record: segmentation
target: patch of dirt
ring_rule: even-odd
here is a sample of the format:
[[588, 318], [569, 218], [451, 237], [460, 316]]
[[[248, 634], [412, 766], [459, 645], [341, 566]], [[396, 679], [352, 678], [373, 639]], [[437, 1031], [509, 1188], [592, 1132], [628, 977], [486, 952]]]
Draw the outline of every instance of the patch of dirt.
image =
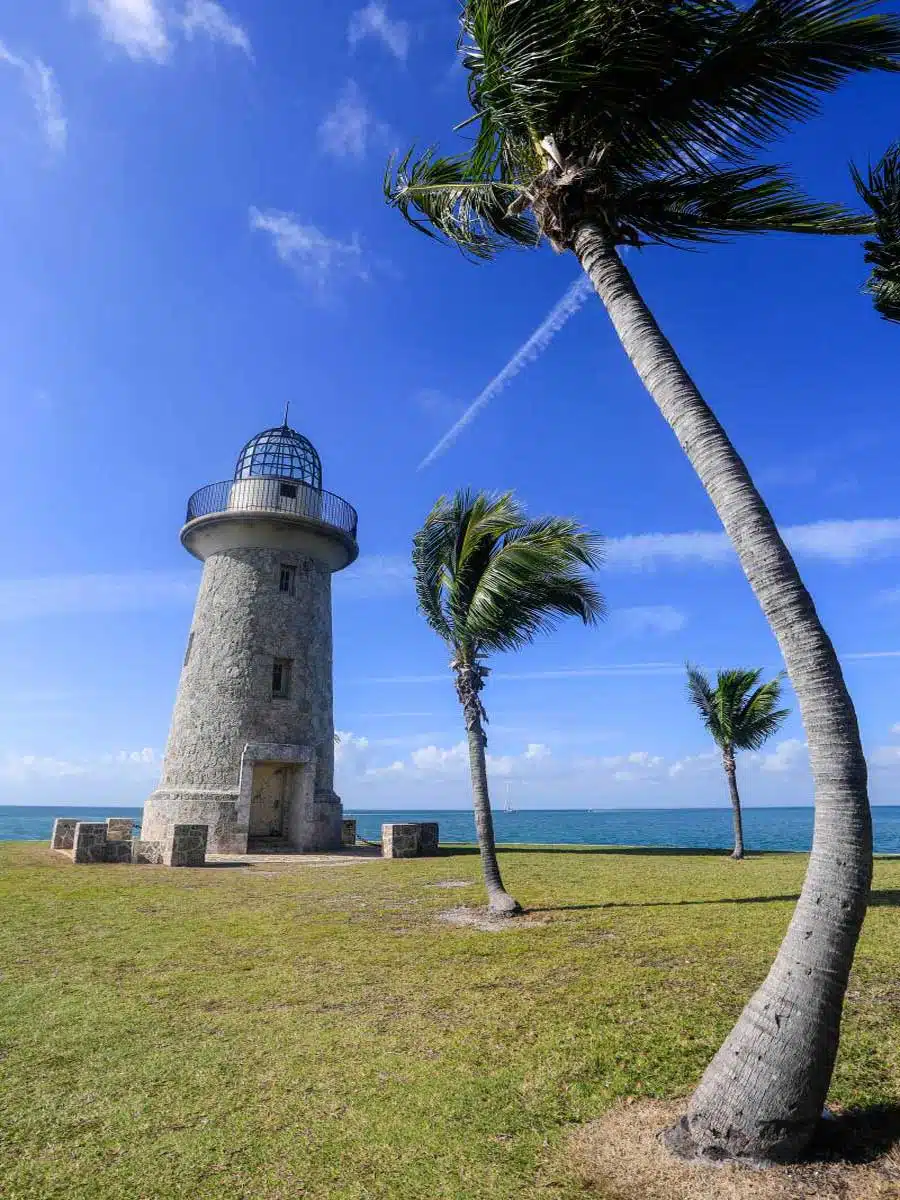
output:
[[829, 1200], [896, 1200], [900, 1194], [900, 1144], [888, 1135], [898, 1135], [896, 1114], [847, 1114], [828, 1124], [830, 1147], [824, 1147], [818, 1159], [801, 1164], [757, 1169], [733, 1164], [709, 1165], [686, 1163], [671, 1156], [657, 1136], [681, 1116], [687, 1101], [665, 1102], [648, 1100], [618, 1105], [601, 1118], [579, 1129], [568, 1142], [569, 1165], [588, 1194], [594, 1192], [605, 1200]]
[[465, 880], [450, 880], [446, 881], [441, 881], [430, 884], [428, 886], [436, 888], [449, 889], [470, 887], [474, 885], [473, 881]]
[[437, 913], [437, 919], [451, 925], [473, 928], [486, 932], [499, 932], [510, 931], [547, 924], [547, 920], [525, 914], [514, 917], [500, 917], [492, 916], [487, 909], [459, 906]]

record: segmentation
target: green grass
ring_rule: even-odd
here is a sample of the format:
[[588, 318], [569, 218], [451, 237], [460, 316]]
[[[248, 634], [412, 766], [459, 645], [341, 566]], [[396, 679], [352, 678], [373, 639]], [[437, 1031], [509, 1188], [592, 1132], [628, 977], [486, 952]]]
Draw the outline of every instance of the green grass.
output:
[[[582, 1195], [562, 1165], [560, 1149], [566, 1131], [626, 1096], [674, 1097], [690, 1088], [768, 965], [785, 927], [806, 865], [801, 855], [770, 855], [735, 864], [717, 855], [512, 849], [501, 856], [508, 887], [533, 913], [507, 933], [452, 927], [434, 919], [442, 908], [481, 903], [477, 857], [466, 850], [426, 860], [243, 870], [80, 867], [34, 843], [0, 843], [0, 1197], [252, 1200], [304, 1197], [498, 1200]], [[898, 983], [900, 860], [884, 858], [877, 863], [875, 903], [867, 920], [851, 987], [832, 1099], [845, 1105], [896, 1101], [900, 1095], [900, 990]], [[469, 879], [469, 888], [440, 889], [433, 883]]]

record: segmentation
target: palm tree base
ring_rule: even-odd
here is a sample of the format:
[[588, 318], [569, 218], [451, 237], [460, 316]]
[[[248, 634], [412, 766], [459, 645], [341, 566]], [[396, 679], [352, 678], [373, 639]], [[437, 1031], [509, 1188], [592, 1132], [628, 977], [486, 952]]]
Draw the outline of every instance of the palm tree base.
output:
[[743, 852], [734, 851], [730, 856], [731, 859], [737, 861], [742, 861], [745, 856]]
[[760, 1138], [760, 1144], [756, 1144], [746, 1130], [733, 1129], [724, 1133], [720, 1132], [707, 1139], [698, 1140], [691, 1128], [688, 1116], [682, 1116], [674, 1125], [660, 1133], [660, 1141], [673, 1156], [683, 1161], [715, 1165], [734, 1163], [753, 1168], [771, 1167], [801, 1160], [811, 1139], [810, 1131], [799, 1123], [794, 1137], [792, 1131], [784, 1130], [781, 1140], [769, 1144], [778, 1151], [770, 1155], [765, 1148], [766, 1139]]
[[488, 910], [491, 915], [497, 917], [510, 917], [521, 915], [523, 910], [517, 901], [506, 892], [493, 892], [489, 898]]

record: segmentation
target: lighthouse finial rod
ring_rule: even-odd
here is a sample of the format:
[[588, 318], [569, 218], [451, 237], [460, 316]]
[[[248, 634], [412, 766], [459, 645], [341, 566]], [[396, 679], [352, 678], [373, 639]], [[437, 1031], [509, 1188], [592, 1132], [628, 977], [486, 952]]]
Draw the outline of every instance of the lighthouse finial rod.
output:
[[288, 418], [290, 403], [290, 401], [287, 401], [285, 407], [283, 423], [283, 427], [286, 428], [288, 427]]

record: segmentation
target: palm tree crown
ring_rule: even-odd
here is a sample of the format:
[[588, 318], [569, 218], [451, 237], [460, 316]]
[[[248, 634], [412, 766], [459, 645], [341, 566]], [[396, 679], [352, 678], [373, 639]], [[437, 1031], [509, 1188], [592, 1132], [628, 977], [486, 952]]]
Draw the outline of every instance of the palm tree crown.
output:
[[858, 233], [871, 229], [871, 220], [805, 196], [782, 167], [754, 164], [755, 155], [793, 123], [818, 111], [819, 99], [856, 72], [900, 67], [900, 17], [874, 13], [875, 0], [679, 0], [634, 0], [466, 0], [462, 9], [459, 47], [468, 77], [468, 93], [477, 132], [468, 153], [443, 158], [432, 148], [415, 160], [413, 149], [397, 164], [389, 164], [384, 184], [387, 198], [417, 229], [446, 238], [476, 257], [490, 257], [504, 244], [534, 245], [545, 235], [557, 249], [571, 249], [573, 232], [586, 218], [601, 225], [610, 245], [687, 244], [720, 239], [736, 233], [770, 231]]
[[861, 197], [871, 210], [874, 218], [874, 238], [865, 242], [865, 261], [873, 266], [866, 290], [872, 295], [875, 308], [887, 320], [900, 322], [900, 142], [896, 142], [888, 150], [875, 167], [869, 169], [865, 179], [855, 167], [851, 168], [855, 184]]
[[777, 707], [781, 699], [781, 675], [760, 685], [761, 669], [734, 669], [717, 672], [715, 688], [701, 671], [689, 665], [687, 669], [689, 698], [698, 710], [711, 736], [721, 749], [758, 750], [782, 725], [791, 710]]
[[587, 624], [595, 624], [604, 614], [603, 598], [582, 568], [594, 569], [601, 563], [601, 538], [580, 528], [576, 522], [562, 517], [529, 518], [511, 493], [496, 495], [459, 491], [452, 498], [440, 497], [414, 540], [413, 558], [419, 607], [434, 630], [451, 646], [457, 658], [471, 666], [491, 652], [523, 648], [539, 633], [549, 631], [565, 616], [578, 616]]

